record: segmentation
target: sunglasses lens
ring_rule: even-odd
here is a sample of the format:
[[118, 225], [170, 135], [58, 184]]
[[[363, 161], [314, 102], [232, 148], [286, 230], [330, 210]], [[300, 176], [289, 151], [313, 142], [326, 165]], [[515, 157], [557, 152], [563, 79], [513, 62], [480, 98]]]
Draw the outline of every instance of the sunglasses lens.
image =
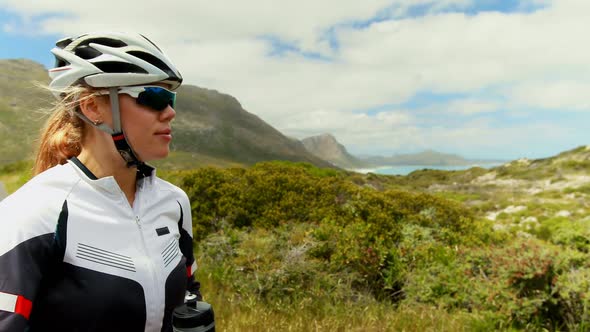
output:
[[138, 104], [151, 108], [157, 111], [161, 111], [165, 110], [168, 105], [174, 108], [175, 107], [176, 93], [170, 91], [166, 89], [159, 87], [145, 87], [145, 90], [140, 93], [136, 99]]

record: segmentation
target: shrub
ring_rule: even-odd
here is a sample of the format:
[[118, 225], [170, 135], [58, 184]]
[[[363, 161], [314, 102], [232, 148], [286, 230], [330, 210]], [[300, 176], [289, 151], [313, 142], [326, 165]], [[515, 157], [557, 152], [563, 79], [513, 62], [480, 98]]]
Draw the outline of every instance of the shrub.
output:
[[[405, 289], [407, 302], [430, 303], [449, 310], [465, 310], [490, 314], [499, 325], [508, 323], [517, 329], [535, 326], [553, 330], [569, 327], [587, 326], [588, 322], [587, 301], [589, 283], [582, 278], [588, 273], [585, 268], [581, 269], [585, 255], [575, 251], [561, 251], [556, 247], [548, 246], [537, 240], [517, 240], [506, 246], [484, 248], [462, 247], [453, 248], [432, 243], [426, 236], [411, 253], [416, 265], [410, 274]], [[429, 234], [423, 232], [417, 231], [423, 235]]]
[[[244, 248], [263, 241], [268, 236], [270, 242], [286, 228], [300, 226], [309, 230], [309, 234], [299, 237], [306, 241], [304, 265], [311, 269], [323, 269], [326, 274], [323, 281], [329, 284], [345, 277], [353, 292], [368, 292], [377, 298], [397, 300], [404, 282], [404, 269], [398, 247], [402, 239], [401, 230], [403, 224], [415, 224], [431, 229], [436, 239], [448, 244], [460, 243], [476, 230], [483, 230], [479, 223], [474, 222], [469, 211], [458, 203], [421, 193], [411, 193], [398, 190], [379, 191], [348, 181], [345, 173], [331, 170], [321, 171], [307, 164], [295, 164], [281, 162], [258, 164], [248, 169], [233, 169], [225, 170], [206, 168], [183, 174], [180, 182], [191, 199], [196, 238], [203, 239], [228, 229], [243, 230], [242, 236], [249, 237], [248, 232], [256, 233], [260, 238], [255, 241], [243, 239], [235, 243], [235, 255], [229, 264], [236, 264], [248, 270], [257, 271], [258, 293], [262, 296], [277, 299], [289, 295], [281, 290], [290, 288], [295, 279], [304, 284], [315, 272], [307, 272], [291, 264], [279, 263], [280, 259], [272, 255], [288, 249], [260, 247], [256, 252], [261, 258], [259, 265], [246, 264], [249, 256], [242, 255]], [[326, 287], [337, 288], [337, 284]], [[261, 229], [269, 231], [264, 234]]]
[[556, 217], [542, 220], [541, 225], [535, 230], [535, 234], [540, 238], [556, 244], [567, 246], [584, 252], [588, 252], [590, 248], [590, 220], [583, 220], [575, 221], [565, 217]]

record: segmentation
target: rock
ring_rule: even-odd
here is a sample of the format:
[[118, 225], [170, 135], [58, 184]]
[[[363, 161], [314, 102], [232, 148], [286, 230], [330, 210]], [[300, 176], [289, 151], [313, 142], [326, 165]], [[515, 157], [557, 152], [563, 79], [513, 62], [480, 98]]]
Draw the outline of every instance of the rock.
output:
[[515, 213], [523, 211], [527, 209], [527, 207], [525, 206], [515, 206], [511, 205], [507, 207], [503, 210], [503, 212], [511, 214], [511, 213]]
[[532, 237], [533, 236], [529, 233], [521, 231], [518, 231], [516, 234], [517, 237], [523, 238], [527, 239]]
[[539, 193], [543, 192], [543, 189], [538, 188], [536, 187], [532, 187], [534, 188], [530, 188], [527, 190], [525, 191], [530, 195], [535, 195]]
[[529, 231], [535, 228], [539, 225], [538, 220], [537, 218], [533, 216], [530, 216], [521, 221], [521, 225], [523, 225], [526, 230]]
[[571, 212], [566, 210], [559, 210], [561, 211], [557, 212], [555, 216], [558, 217], [569, 217], [571, 216]]
[[497, 217], [500, 213], [501, 212], [489, 212], [486, 216], [485, 218], [492, 221], [495, 221]]
[[507, 227], [505, 225], [501, 224], [494, 224], [492, 227], [493, 230], [496, 231], [501, 231], [506, 230]]
[[497, 175], [496, 172], [490, 172], [480, 176], [473, 180], [473, 183], [483, 183], [495, 180]]

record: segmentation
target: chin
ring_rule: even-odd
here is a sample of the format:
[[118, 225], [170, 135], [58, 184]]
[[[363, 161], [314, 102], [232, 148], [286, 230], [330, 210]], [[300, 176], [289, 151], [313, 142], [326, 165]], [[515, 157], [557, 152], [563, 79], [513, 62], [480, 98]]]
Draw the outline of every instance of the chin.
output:
[[150, 154], [149, 156], [145, 158], [140, 158], [145, 162], [149, 162], [164, 159], [169, 156], [169, 151], [168, 149], [165, 151], [163, 151], [155, 153]]

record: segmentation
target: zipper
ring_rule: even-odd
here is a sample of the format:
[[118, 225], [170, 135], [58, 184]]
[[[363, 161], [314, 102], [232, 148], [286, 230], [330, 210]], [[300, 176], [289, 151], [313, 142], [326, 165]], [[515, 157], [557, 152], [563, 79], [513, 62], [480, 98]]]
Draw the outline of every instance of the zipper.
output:
[[[135, 215], [135, 219], [140, 235], [144, 253], [145, 258], [147, 262], [147, 266], [150, 271], [152, 282], [151, 289], [151, 293], [154, 295], [153, 302], [146, 298], [146, 311], [148, 307], [152, 307], [152, 318], [155, 320], [151, 322], [149, 320], [149, 316], [146, 317], [148, 325], [146, 326], [150, 326], [157, 323], [159, 319], [158, 316], [158, 304], [162, 296], [159, 291], [159, 285], [155, 265], [148, 250], [147, 244], [143, 232], [141, 221], [138, 215]], [[151, 306], [149, 302], [152, 302]]]
[[121, 192], [134, 217], [134, 220], [138, 228], [141, 240], [143, 252], [147, 264], [146, 264], [151, 276], [151, 285], [145, 285], [151, 289], [146, 289], [146, 293], [148, 292], [153, 294], [153, 299], [150, 300], [146, 295], [146, 329], [149, 330], [156, 327], [160, 319], [158, 304], [163, 298], [161, 292], [159, 292], [159, 284], [155, 264], [151, 257], [154, 256], [149, 253], [147, 243], [143, 231], [140, 215], [140, 197], [142, 186], [136, 190], [137, 191], [133, 206], [130, 205], [122, 191]]

